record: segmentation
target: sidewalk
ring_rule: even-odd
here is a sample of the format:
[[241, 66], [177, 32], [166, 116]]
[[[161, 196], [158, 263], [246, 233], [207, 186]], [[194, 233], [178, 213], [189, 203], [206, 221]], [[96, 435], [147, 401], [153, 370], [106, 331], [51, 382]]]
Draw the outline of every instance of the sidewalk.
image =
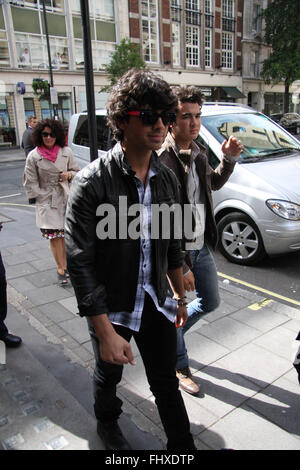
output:
[[[9, 307], [7, 324], [11, 331], [23, 337], [23, 344], [19, 349], [6, 351], [6, 365], [0, 367], [0, 449], [104, 449], [96, 433], [92, 404], [91, 378], [93, 370], [93, 354], [85, 320], [79, 317], [72, 287], [60, 287], [57, 283], [55, 266], [47, 241], [41, 239], [35, 224], [34, 210], [29, 209], [25, 212], [15, 207], [1, 206], [0, 211], [7, 219], [0, 236], [0, 246], [7, 272]], [[300, 309], [289, 307], [276, 301], [263, 302], [264, 298], [225, 282], [220, 282], [221, 304], [219, 308], [199, 321], [185, 337], [191, 361], [191, 367], [202, 390], [198, 398], [183, 393], [198, 450], [216, 450], [224, 448], [239, 450], [300, 450], [300, 389], [292, 362], [293, 344], [300, 327]], [[124, 404], [121, 425], [134, 449], [164, 449], [165, 439], [154, 401], [146, 381], [141, 359], [134, 343], [136, 367], [126, 366], [119, 392]]]
[[21, 148], [17, 149], [0, 149], [0, 163], [6, 162], [19, 161], [24, 161], [24, 163], [26, 159], [24, 150]]

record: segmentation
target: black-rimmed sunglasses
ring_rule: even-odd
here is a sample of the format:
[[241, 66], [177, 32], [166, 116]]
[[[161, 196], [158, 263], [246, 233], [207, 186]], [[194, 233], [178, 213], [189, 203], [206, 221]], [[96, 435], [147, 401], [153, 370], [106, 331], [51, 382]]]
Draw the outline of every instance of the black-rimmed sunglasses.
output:
[[50, 136], [51, 138], [55, 138], [56, 137], [53, 133], [43, 132], [40, 134], [44, 137], [46, 137]]
[[150, 110], [135, 110], [131, 111], [128, 111], [127, 114], [131, 116], [134, 116], [139, 117], [144, 125], [151, 125], [151, 126], [155, 124], [159, 118], [161, 118], [164, 125], [169, 125], [175, 122], [176, 118], [176, 113], [170, 112], [166, 112], [158, 113], [154, 111]]

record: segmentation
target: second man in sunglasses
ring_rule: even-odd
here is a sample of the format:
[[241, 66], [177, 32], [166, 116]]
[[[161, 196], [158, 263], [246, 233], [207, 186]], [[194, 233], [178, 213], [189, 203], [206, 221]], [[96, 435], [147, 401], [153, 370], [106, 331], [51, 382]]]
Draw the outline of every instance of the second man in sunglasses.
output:
[[[98, 422], [97, 430], [107, 450], [123, 450], [132, 448], [117, 423], [122, 411], [122, 402], [115, 392], [121, 377], [124, 364], [136, 365], [129, 340], [134, 337], [144, 364], [149, 384], [154, 397], [167, 438], [167, 449], [172, 450], [195, 450], [188, 417], [180, 391], [175, 371], [176, 359], [176, 323], [182, 325], [187, 317], [184, 295], [181, 242], [175, 238], [173, 230], [168, 237], [151, 240], [151, 209], [142, 225], [147, 236], [133, 237], [101, 238], [95, 231], [100, 219], [100, 210], [103, 206], [115, 209], [118, 223], [122, 212], [120, 197], [127, 197], [128, 208], [138, 204], [149, 208], [152, 204], [179, 203], [176, 177], [168, 168], [161, 164], [155, 151], [161, 147], [170, 124], [174, 121], [177, 99], [166, 82], [148, 71], [131, 70], [121, 78], [113, 88], [107, 106], [109, 125], [117, 142], [114, 148], [82, 170], [74, 180], [68, 205], [66, 221], [66, 237], [68, 266], [78, 303], [79, 313], [87, 318], [96, 360], [94, 376], [94, 410]], [[175, 300], [169, 296], [167, 275], [173, 289]]]

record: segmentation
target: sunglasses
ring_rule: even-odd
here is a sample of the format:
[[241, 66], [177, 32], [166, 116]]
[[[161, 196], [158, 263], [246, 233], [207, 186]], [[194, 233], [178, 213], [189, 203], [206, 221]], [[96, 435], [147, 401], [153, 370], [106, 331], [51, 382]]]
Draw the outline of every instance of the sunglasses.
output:
[[43, 132], [41, 133], [42, 137], [46, 137], [51, 136], [49, 137], [54, 138], [56, 137], [53, 133]]
[[151, 125], [151, 126], [155, 124], [159, 118], [161, 118], [164, 125], [169, 125], [175, 122], [176, 118], [176, 113], [170, 112], [166, 112], [158, 113], [154, 111], [150, 110], [138, 110], [140, 111], [135, 110], [137, 111], [128, 111], [127, 114], [131, 116], [134, 116], [139, 117], [144, 125]]

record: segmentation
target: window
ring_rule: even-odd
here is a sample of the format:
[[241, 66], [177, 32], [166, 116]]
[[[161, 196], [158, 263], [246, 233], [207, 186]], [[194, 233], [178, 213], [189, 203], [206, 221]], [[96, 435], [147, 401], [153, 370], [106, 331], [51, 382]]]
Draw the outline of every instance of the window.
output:
[[158, 8], [156, 0], [142, 0], [142, 43], [143, 57], [145, 62], [154, 63], [158, 63], [159, 59], [159, 55], [158, 46], [159, 42], [158, 27], [157, 18], [158, 20]]
[[69, 124], [72, 112], [71, 107], [71, 100], [70, 95], [64, 94], [58, 94], [58, 115], [65, 128], [66, 129], [67, 129]]
[[208, 29], [205, 29], [205, 67], [209, 67], [208, 68], [212, 67], [212, 59], [211, 61], [212, 55], [212, 30]]
[[[110, 148], [110, 135], [105, 116], [96, 116], [97, 130], [97, 135], [98, 149], [105, 151]], [[88, 121], [87, 115], [80, 115], [74, 137], [74, 144], [82, 146], [89, 147]]]
[[0, 30], [0, 67], [6, 67], [10, 65], [9, 52], [8, 47], [8, 43], [6, 33], [5, 31]]
[[[93, 65], [94, 70], [103, 70], [104, 66], [110, 61], [111, 55], [115, 51], [116, 38], [115, 21], [114, 4], [114, 0], [89, 0], [91, 37], [92, 43]], [[82, 25], [80, 4], [80, 0], [71, 0], [70, 2], [73, 15], [73, 28], [75, 40], [75, 48], [76, 68], [79, 69], [84, 68], [84, 58], [82, 34]]]
[[16, 141], [15, 122], [14, 113], [13, 94], [0, 95], [0, 147], [10, 147], [16, 145]]
[[234, 16], [234, 0], [223, 0], [222, 9], [222, 13], [223, 17], [228, 18], [233, 18]]
[[10, 65], [9, 53], [7, 37], [5, 29], [5, 25], [3, 13], [1, 4], [0, 7], [0, 67], [6, 67]]
[[173, 65], [177, 66], [180, 65], [180, 24], [176, 23], [172, 23], [172, 57]]
[[254, 4], [253, 26], [254, 30], [257, 32], [255, 33], [261, 33], [262, 27], [262, 17], [260, 16], [261, 12], [262, 9], [260, 5], [256, 4]]
[[233, 34], [229, 33], [224, 33], [223, 31], [222, 36], [222, 67], [228, 69], [233, 69], [233, 38], [234, 38]]
[[[40, 0], [13, 0], [9, 2], [9, 3], [14, 6], [19, 6], [31, 8], [39, 9], [43, 10], [43, 2]], [[47, 11], [58, 12], [64, 12], [64, 0], [45, 0], [45, 6]]]
[[[15, 33], [17, 51], [20, 68], [28, 68], [45, 69], [49, 68], [47, 45], [45, 36], [29, 34], [25, 34]], [[69, 68], [68, 45], [68, 40], [49, 36], [50, 46], [50, 50], [52, 61], [52, 66], [54, 70]]]
[[222, 9], [222, 28], [225, 32], [226, 31], [234, 32], [235, 30], [234, 8], [234, 0], [223, 0]]
[[200, 67], [200, 20], [201, 16], [200, 8], [200, 4], [199, 0], [185, 0], [186, 30], [185, 28], [186, 44], [186, 62], [188, 66], [196, 67]]
[[172, 21], [177, 22], [181, 22], [181, 0], [172, 0], [171, 3], [171, 15]]
[[186, 26], [186, 57], [187, 65], [195, 67], [199, 67], [200, 63], [200, 48], [199, 50], [200, 42], [200, 31], [198, 27], [190, 26]]
[[200, 9], [199, 0], [186, 0], [185, 2], [186, 16], [186, 22], [187, 24], [196, 25], [200, 26], [201, 14]]
[[30, 116], [34, 116], [35, 114], [34, 102], [33, 98], [24, 98], [24, 104], [25, 116], [26, 122]]
[[[13, 5], [11, 8], [16, 40], [16, 46], [18, 57], [18, 64], [20, 68], [30, 68], [45, 69], [49, 68], [47, 45], [45, 31], [44, 17], [41, 2], [37, 3], [31, 4], [32, 8], [20, 8]], [[54, 69], [65, 69], [69, 67], [69, 51], [65, 19], [64, 14], [53, 13], [54, 11], [63, 12], [63, 2], [59, 1], [49, 0], [46, 4], [49, 11], [47, 13], [47, 19], [52, 65]], [[25, 2], [26, 6], [29, 2]], [[37, 8], [33, 9], [34, 5]]]
[[214, 23], [213, 18], [214, 20], [213, 11], [212, 0], [205, 0], [205, 27], [208, 28], [213, 28]]
[[[114, 4], [114, 0], [89, 0], [89, 8], [90, 18], [99, 18], [110, 21], [115, 21]], [[76, 15], [81, 15], [80, 0], [69, 0], [70, 5], [72, 13]]]
[[181, 0], [172, 0], [171, 5], [171, 14], [172, 22], [171, 26], [172, 42], [172, 62], [174, 66], [179, 66], [181, 62], [180, 57], [181, 35]]

